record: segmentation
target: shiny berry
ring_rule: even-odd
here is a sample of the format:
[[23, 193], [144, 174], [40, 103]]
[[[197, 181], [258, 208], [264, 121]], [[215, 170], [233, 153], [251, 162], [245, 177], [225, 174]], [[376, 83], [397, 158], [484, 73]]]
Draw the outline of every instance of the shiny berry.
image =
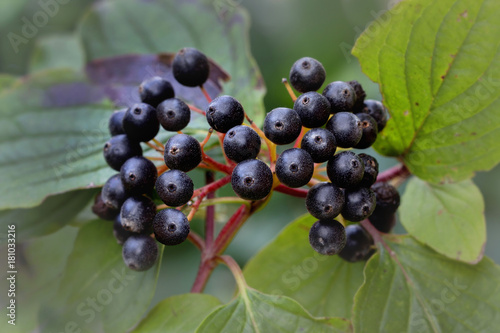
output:
[[284, 151], [280, 154], [277, 160], [275, 169], [276, 175], [282, 184], [292, 188], [296, 188], [304, 186], [311, 180], [314, 170], [314, 163], [310, 155], [305, 150], [298, 148], [292, 148]]
[[137, 234], [129, 237], [123, 244], [122, 255], [124, 262], [130, 269], [137, 271], [144, 271], [149, 269], [154, 266], [158, 256], [158, 247], [156, 241], [148, 235], [141, 235]]
[[183, 85], [191, 87], [200, 86], [204, 84], [209, 76], [210, 68], [208, 59], [204, 54], [196, 49], [187, 47], [180, 50], [175, 56], [172, 64], [173, 74], [176, 80]]
[[314, 91], [313, 91], [302, 94], [298, 97], [294, 104], [293, 109], [296, 111], [300, 118], [303, 126], [309, 128], [313, 128], [320, 127], [326, 124], [329, 118], [331, 112], [330, 105], [329, 101], [322, 95]]
[[310, 244], [315, 251], [323, 255], [334, 255], [339, 253], [344, 248], [346, 241], [346, 235], [344, 226], [339, 222], [335, 220], [320, 220], [315, 222], [311, 228], [309, 234], [309, 240]]
[[178, 170], [169, 170], [159, 176], [156, 182], [156, 191], [161, 199], [167, 206], [176, 207], [186, 204], [192, 197], [194, 190], [194, 185], [192, 180], [185, 172]]
[[364, 165], [362, 160], [354, 153], [350, 151], [344, 151], [337, 154], [327, 162], [327, 174], [331, 182], [335, 185], [342, 188], [349, 188], [356, 187], [360, 183], [363, 178], [364, 172]]
[[197, 167], [202, 159], [202, 155], [200, 143], [193, 137], [185, 134], [177, 134], [169, 139], [165, 144], [164, 155], [165, 164], [171, 169], [175, 169], [187, 172]]
[[141, 101], [154, 107], [155, 108], [163, 101], [167, 99], [172, 98], [175, 96], [174, 90], [170, 82], [165, 79], [158, 76], [156, 76], [142, 82], [139, 88], [139, 92]]
[[113, 137], [104, 144], [103, 153], [105, 159], [108, 165], [115, 170], [120, 171], [121, 166], [130, 158], [136, 156], [142, 156], [142, 149], [138, 141], [132, 140], [125, 134], [120, 134]]
[[312, 91], [316, 91], [321, 87], [325, 80], [326, 76], [326, 72], [322, 64], [317, 60], [313, 58], [309, 57], [303, 57], [295, 62], [292, 66], [289, 75], [290, 80], [290, 84], [298, 91], [302, 93]]
[[206, 118], [209, 125], [216, 131], [221, 133], [225, 133], [235, 126], [242, 124], [244, 119], [244, 110], [241, 104], [234, 98], [230, 96], [224, 95], [216, 98], [210, 103], [206, 110]]
[[295, 110], [287, 108], [282, 107], [271, 110], [265, 117], [263, 129], [265, 135], [270, 141], [278, 145], [282, 145], [291, 143], [298, 138], [302, 128], [302, 124], [299, 116]]
[[301, 148], [308, 152], [315, 163], [321, 163], [325, 162], [334, 156], [336, 149], [337, 149], [336, 142], [334, 135], [329, 131], [325, 129], [321, 128], [315, 128], [310, 130], [306, 133], [302, 139], [301, 144]]
[[179, 131], [185, 128], [189, 124], [191, 117], [191, 113], [190, 109], [186, 103], [179, 99], [175, 98], [171, 98], [165, 100], [158, 105], [156, 111], [158, 120], [160, 124], [165, 130], [170, 131]]
[[185, 241], [190, 231], [190, 225], [185, 215], [181, 212], [175, 209], [165, 209], [158, 212], [154, 218], [153, 227], [155, 238], [161, 243], [167, 245], [176, 245]]
[[262, 161], [255, 159], [250, 159], [239, 163], [233, 170], [231, 180], [231, 184], [234, 192], [240, 197], [247, 200], [259, 200], [265, 198], [271, 191], [273, 183], [273, 175], [270, 168]]
[[239, 125], [230, 129], [224, 137], [223, 144], [224, 152], [228, 158], [238, 163], [248, 159], [255, 159], [258, 155], [261, 149], [261, 138], [252, 128], [243, 125]]

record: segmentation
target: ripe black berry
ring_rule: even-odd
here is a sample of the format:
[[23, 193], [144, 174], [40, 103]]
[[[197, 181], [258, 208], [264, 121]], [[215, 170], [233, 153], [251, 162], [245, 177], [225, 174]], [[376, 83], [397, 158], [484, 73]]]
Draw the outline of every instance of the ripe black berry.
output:
[[323, 66], [320, 62], [313, 58], [308, 57], [304, 57], [296, 61], [291, 68], [289, 76], [291, 85], [298, 91], [302, 93], [312, 91], [316, 91], [321, 87], [325, 80], [326, 76], [326, 72]]
[[311, 179], [314, 171], [314, 163], [310, 155], [305, 150], [298, 148], [291, 148], [283, 151], [277, 159], [275, 172], [281, 183], [289, 187], [294, 188], [305, 186]]
[[303, 126], [309, 128], [314, 128], [323, 126], [327, 122], [331, 112], [330, 104], [326, 98], [322, 95], [314, 91], [310, 91], [299, 96], [295, 102], [293, 109], [296, 111], [300, 118]]
[[197, 167], [202, 159], [202, 155], [200, 143], [193, 137], [185, 134], [177, 134], [169, 139], [165, 144], [164, 159], [167, 166], [171, 169], [175, 169], [187, 172]]
[[273, 176], [270, 168], [262, 161], [255, 159], [251, 159], [239, 163], [233, 170], [231, 180], [231, 184], [234, 192], [240, 197], [247, 200], [259, 200], [265, 198], [271, 191], [273, 183]]
[[150, 105], [156, 108], [161, 102], [167, 99], [172, 98], [175, 96], [174, 90], [170, 82], [163, 78], [156, 76], [142, 82], [139, 87], [139, 91], [140, 97], [142, 102]]
[[114, 220], [113, 229], [113, 234], [116, 240], [119, 245], [123, 245], [128, 238], [133, 235], [136, 235], [136, 233], [127, 230], [123, 228], [121, 221], [121, 218], [119, 213]]
[[122, 250], [122, 256], [125, 264], [131, 269], [137, 271], [144, 271], [150, 269], [156, 262], [158, 255], [158, 247], [156, 241], [148, 235], [132, 235], [124, 242]]
[[137, 233], [151, 233], [152, 222], [156, 213], [156, 205], [152, 200], [144, 196], [134, 196], [127, 199], [122, 205], [120, 215], [122, 225], [126, 230]]
[[323, 91], [323, 95], [327, 98], [330, 103], [332, 113], [343, 111], [352, 111], [353, 107], [356, 100], [356, 95], [355, 91], [351, 85], [346, 82], [340, 81], [334, 81], [326, 86]]
[[299, 115], [292, 109], [281, 107], [271, 110], [266, 116], [263, 127], [264, 133], [269, 140], [278, 145], [282, 145], [292, 143], [299, 135], [301, 131], [302, 125]]
[[238, 163], [247, 159], [255, 159], [259, 154], [261, 147], [261, 139], [257, 133], [250, 127], [242, 125], [238, 125], [230, 129], [224, 137], [223, 146], [226, 156], [230, 159]]
[[191, 87], [200, 86], [205, 83], [209, 75], [210, 67], [207, 57], [201, 52], [193, 48], [183, 48], [175, 56], [172, 64], [173, 74], [176, 80], [183, 85]]
[[137, 103], [128, 109], [123, 119], [123, 127], [127, 135], [134, 140], [146, 142], [151, 140], [158, 134], [159, 128], [159, 122], [157, 117], [155, 108], [150, 105], [143, 103]]
[[149, 160], [141, 156], [136, 157], [132, 157], [123, 164], [120, 170], [120, 174], [122, 182], [128, 193], [136, 195], [147, 193], [153, 189], [157, 178], [157, 170], [155, 165]]
[[105, 143], [103, 150], [103, 154], [106, 161], [109, 166], [115, 170], [119, 171], [121, 167], [129, 158], [142, 155], [142, 149], [140, 145], [137, 141], [131, 140], [128, 136], [124, 134], [113, 136], [113, 137]]
[[194, 190], [194, 185], [192, 180], [185, 172], [178, 170], [169, 170], [158, 177], [156, 184], [156, 191], [163, 202], [167, 205], [173, 207], [181, 206], [187, 203], [192, 197]]
[[369, 234], [361, 225], [357, 224], [353, 224], [345, 227], [346, 235], [346, 244], [342, 251], [339, 254], [340, 257], [345, 260], [351, 262], [356, 262], [366, 260], [373, 254], [374, 250], [372, 247], [374, 243], [373, 244], [373, 240]]
[[377, 178], [379, 170], [379, 165], [377, 160], [372, 156], [367, 154], [362, 153], [357, 156], [363, 161], [364, 167], [364, 173], [363, 178], [359, 184], [359, 186], [365, 187], [369, 187], [373, 184], [374, 184]]
[[107, 206], [119, 211], [123, 203], [129, 196], [124, 187], [119, 174], [115, 174], [115, 175], [109, 178], [104, 185], [101, 193], [102, 199]]
[[353, 81], [346, 82], [351, 85], [355, 91], [356, 99], [353, 106], [353, 110], [360, 113], [364, 106], [364, 101], [366, 97], [366, 93], [359, 82], [355, 80], [353, 80]]
[[125, 134], [125, 132], [123, 128], [123, 118], [127, 110], [126, 108], [124, 109], [114, 111], [109, 120], [108, 126], [111, 136], [115, 136], [121, 134]]
[[381, 183], [376, 183], [370, 188], [374, 191], [376, 198], [376, 207], [369, 219], [373, 226], [379, 231], [387, 233], [391, 231], [395, 224], [395, 214], [400, 204], [400, 196], [396, 188], [388, 183], [380, 182]]
[[363, 113], [359, 113], [355, 115], [360, 119], [361, 123], [362, 132], [362, 136], [360, 141], [353, 147], [359, 149], [364, 149], [370, 147], [376, 140], [378, 132], [377, 124], [375, 120], [370, 115]]
[[310, 188], [306, 197], [306, 207], [310, 214], [320, 220], [332, 220], [339, 215], [343, 208], [345, 199], [344, 194], [344, 190], [328, 182], [319, 183]]
[[186, 103], [179, 99], [175, 98], [170, 98], [160, 103], [157, 107], [156, 112], [159, 122], [164, 129], [168, 131], [179, 131], [183, 129], [187, 126], [190, 121], [191, 117], [191, 113], [190, 109]]
[[335, 138], [333, 134], [329, 131], [325, 129], [319, 128], [315, 128], [308, 131], [304, 136], [301, 142], [301, 148], [308, 152], [315, 163], [321, 163], [325, 162], [334, 156], [337, 147]]
[[365, 100], [364, 103], [364, 107], [361, 112], [368, 114], [374, 118], [377, 123], [378, 130], [379, 132], [383, 130], [386, 125], [388, 118], [387, 110], [383, 104], [379, 101], [373, 100]]
[[190, 225], [185, 215], [181, 212], [175, 209], [165, 209], [158, 212], [154, 218], [153, 227], [155, 238], [161, 243], [167, 245], [176, 245], [185, 241], [190, 231]]
[[364, 187], [353, 189], [346, 189], [345, 194], [345, 202], [344, 207], [341, 213], [344, 218], [350, 221], [355, 222], [359, 222], [365, 219], [371, 215], [375, 208], [376, 204], [376, 198], [374, 193], [371, 189]]
[[100, 218], [104, 220], [108, 220], [111, 221], [115, 219], [118, 214], [119, 216], [119, 210], [108, 206], [109, 205], [106, 205], [102, 198], [101, 193], [100, 191], [95, 197], [94, 202], [92, 206], [92, 212]]
[[364, 173], [364, 165], [362, 160], [354, 153], [350, 151], [344, 151], [337, 154], [327, 162], [327, 174], [331, 182], [337, 186], [343, 188], [349, 188], [356, 187], [362, 180]]
[[225, 133], [235, 126], [242, 124], [244, 119], [244, 110], [241, 104], [234, 98], [230, 96], [224, 95], [216, 98], [210, 103], [206, 110], [206, 118], [208, 123], [215, 131]]
[[334, 255], [339, 253], [344, 248], [346, 241], [346, 235], [344, 226], [336, 220], [320, 220], [315, 222], [311, 228], [309, 234], [309, 241], [313, 249], [317, 252], [323, 255]]
[[326, 125], [326, 129], [328, 129], [335, 136], [336, 142], [338, 147], [346, 148], [350, 148], [356, 146], [362, 138], [363, 133], [362, 124], [359, 118], [355, 114], [348, 112], [338, 112], [332, 116]]

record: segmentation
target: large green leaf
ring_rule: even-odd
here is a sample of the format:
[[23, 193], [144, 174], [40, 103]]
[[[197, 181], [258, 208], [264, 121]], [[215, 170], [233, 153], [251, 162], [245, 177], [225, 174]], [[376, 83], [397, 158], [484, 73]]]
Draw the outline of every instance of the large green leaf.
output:
[[38, 39], [31, 58], [29, 71], [32, 73], [41, 70], [67, 68], [77, 71], [84, 67], [84, 55], [80, 41], [74, 34], [66, 34], [64, 35], [52, 35]]
[[[154, 0], [146, 2], [134, 0], [110, 0], [99, 2], [86, 17], [79, 28], [88, 59], [90, 60], [127, 54], [155, 54], [165, 52], [175, 52], [186, 46], [198, 48], [223, 67], [233, 77], [224, 87], [224, 93], [234, 96], [242, 103], [246, 111], [259, 125], [264, 116], [262, 99], [265, 92], [261, 75], [250, 53], [248, 41], [249, 20], [245, 11], [239, 7], [230, 12], [220, 13], [212, 0], [183, 1], [179, 0]], [[156, 73], [157, 67], [143, 68], [144, 74]], [[197, 88], [184, 88], [195, 92]]]
[[83, 332], [124, 332], [133, 326], [142, 316], [149, 306], [155, 291], [161, 260], [161, 256], [164, 246], [159, 246], [160, 255], [156, 266], [145, 272], [136, 272], [127, 268], [123, 262], [120, 248], [112, 234], [112, 222], [98, 220], [82, 227], [78, 235], [72, 252], [69, 257], [59, 289], [55, 298], [44, 300], [45, 304], [40, 313], [42, 331], [59, 332], [67, 330], [68, 325], [79, 328]]
[[216, 297], [206, 294], [184, 294], [170, 297], [157, 304], [133, 331], [135, 333], [167, 332], [172, 333], [176, 332], [181, 333], [191, 333], [195, 331], [204, 318], [208, 316], [217, 306], [222, 304]]
[[415, 177], [408, 182], [399, 211], [402, 224], [410, 234], [418, 240], [428, 245], [438, 252], [454, 259], [472, 263], [478, 262], [482, 258], [486, 239], [486, 227], [484, 213], [484, 203], [481, 193], [472, 181], [468, 180], [453, 184], [439, 185], [431, 185]]
[[500, 324], [500, 268], [486, 257], [476, 265], [468, 265], [442, 256], [408, 236], [399, 237], [393, 236], [385, 238], [393, 254], [392, 255], [383, 248], [368, 263], [365, 270], [365, 282], [356, 295], [353, 313], [353, 325], [356, 332], [486, 332], [496, 332]]
[[350, 318], [354, 295], [363, 282], [363, 273], [364, 262], [356, 263], [349, 263], [336, 256], [321, 256], [311, 248], [308, 239], [308, 232], [311, 226], [316, 220], [309, 214], [296, 220], [289, 225], [268, 245], [249, 261], [244, 270], [246, 280], [250, 286], [267, 293], [289, 296], [296, 300], [315, 316], [334, 316]]
[[208, 332], [226, 332], [230, 333], [247, 332], [343, 332], [350, 331], [350, 325], [349, 321], [339, 318], [314, 318], [298, 303], [292, 299], [282, 296], [267, 295], [252, 289], [247, 289], [234, 300], [228, 304], [220, 307], [206, 317], [196, 331], [197, 333]]
[[373, 80], [379, 83], [384, 100], [392, 116], [376, 144], [377, 151], [387, 155], [402, 156], [409, 169], [420, 178], [434, 182], [462, 180], [472, 176], [474, 171], [490, 169], [500, 161], [500, 146], [496, 143], [500, 132], [500, 56], [499, 47], [500, 21], [496, 18], [500, 12], [500, 2], [496, 0], [408, 0], [400, 3], [372, 23], [358, 40], [352, 52], [357, 56], [365, 73]]

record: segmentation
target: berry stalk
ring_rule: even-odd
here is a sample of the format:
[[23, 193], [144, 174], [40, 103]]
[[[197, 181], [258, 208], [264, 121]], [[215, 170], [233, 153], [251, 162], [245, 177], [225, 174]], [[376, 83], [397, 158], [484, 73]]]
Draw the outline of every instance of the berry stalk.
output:
[[401, 178], [405, 179], [411, 175], [410, 171], [407, 168], [404, 164], [399, 164], [384, 171], [378, 174], [376, 182], [386, 182], [392, 180], [396, 178]]

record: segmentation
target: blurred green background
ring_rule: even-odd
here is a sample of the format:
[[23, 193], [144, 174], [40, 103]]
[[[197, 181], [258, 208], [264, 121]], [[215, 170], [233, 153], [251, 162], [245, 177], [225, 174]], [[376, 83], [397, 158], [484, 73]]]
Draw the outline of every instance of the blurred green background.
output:
[[[236, 7], [245, 7], [250, 14], [252, 23], [250, 34], [251, 48], [263, 75], [268, 91], [265, 101], [267, 111], [279, 106], [291, 106], [292, 102], [281, 82], [281, 77], [287, 77], [291, 65], [300, 57], [311, 56], [322, 62], [328, 72], [327, 81], [356, 79], [362, 83], [366, 90], [369, 98], [380, 98], [378, 87], [362, 74], [357, 60], [349, 54], [356, 38], [381, 10], [390, 5], [387, 0], [336, 0], [332, 1], [266, 0], [214, 0], [214, 7], [229, 9]], [[22, 76], [30, 72], [30, 63], [37, 40], [53, 34], [70, 34], [75, 31], [79, 18], [94, 1], [88, 0], [74, 0], [60, 7], [60, 11], [26, 43], [19, 46], [19, 52], [15, 53], [7, 37], [9, 32], [19, 32], [23, 24], [22, 17], [30, 17], [40, 9], [38, 0], [1, 0], [0, 6], [0, 72]], [[270, 204], [247, 222], [227, 251], [242, 265], [264, 245], [272, 239], [289, 222], [306, 212], [303, 200], [290, 198], [278, 193], [274, 195]], [[165, 252], [163, 265], [154, 304], [167, 296], [189, 291], [198, 267], [199, 252], [188, 242]], [[484, 194], [489, 242], [486, 247], [486, 254], [500, 264], [500, 225], [498, 221], [500, 214], [500, 167], [497, 166], [493, 171], [478, 174], [474, 179]], [[225, 267], [218, 267], [205, 290], [226, 301], [232, 297], [234, 289], [226, 287], [234, 284], [233, 278]], [[219, 211], [219, 228], [231, 209], [222, 207]], [[393, 160], [379, 157], [382, 170], [394, 164]], [[395, 232], [403, 233], [404, 229], [398, 224]], [[71, 56], [71, 44], [67, 49]], [[195, 228], [202, 223], [194, 222]]]

